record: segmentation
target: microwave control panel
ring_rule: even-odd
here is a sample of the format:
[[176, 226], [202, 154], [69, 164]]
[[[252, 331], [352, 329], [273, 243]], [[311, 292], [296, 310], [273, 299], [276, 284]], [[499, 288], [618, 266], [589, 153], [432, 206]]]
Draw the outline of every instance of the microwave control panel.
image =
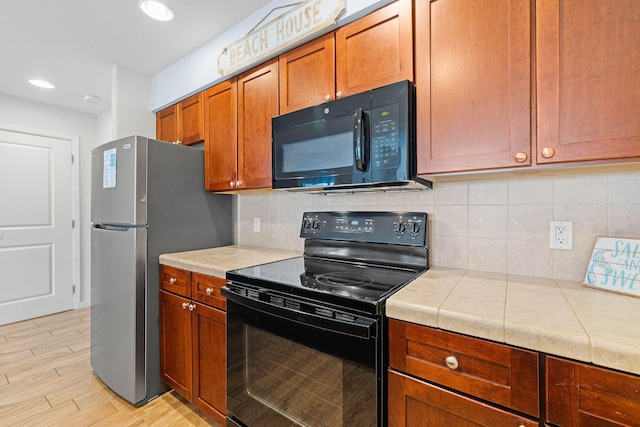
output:
[[399, 122], [399, 108], [398, 104], [391, 104], [387, 106], [371, 109], [371, 126], [370, 130], [371, 140], [371, 150], [370, 157], [373, 168], [380, 169], [397, 168], [400, 164], [400, 145]]

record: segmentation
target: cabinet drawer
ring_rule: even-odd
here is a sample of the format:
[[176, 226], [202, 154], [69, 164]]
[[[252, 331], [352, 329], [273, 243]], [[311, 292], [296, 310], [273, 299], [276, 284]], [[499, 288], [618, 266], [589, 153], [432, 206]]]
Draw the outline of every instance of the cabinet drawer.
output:
[[221, 287], [225, 285], [226, 280], [221, 278], [201, 274], [197, 273], [193, 273], [192, 288], [192, 298], [198, 301], [223, 310], [226, 310], [226, 299], [221, 294]]
[[444, 331], [391, 319], [389, 323], [389, 342], [390, 364], [392, 368], [513, 409], [535, 417], [539, 417], [539, 370], [537, 353], [518, 349], [508, 346]]
[[161, 265], [160, 272], [160, 282], [161, 289], [189, 298], [191, 298], [191, 272], [184, 270], [164, 265]]
[[569, 361], [553, 357], [547, 357], [546, 363], [547, 391], [548, 402], [547, 407], [547, 421], [565, 427], [592, 426], [640, 426], [640, 377], [628, 374], [621, 373], [581, 363]]
[[498, 427], [538, 427], [538, 422], [506, 411], [438, 387], [389, 370], [388, 375], [388, 427], [475, 426]]

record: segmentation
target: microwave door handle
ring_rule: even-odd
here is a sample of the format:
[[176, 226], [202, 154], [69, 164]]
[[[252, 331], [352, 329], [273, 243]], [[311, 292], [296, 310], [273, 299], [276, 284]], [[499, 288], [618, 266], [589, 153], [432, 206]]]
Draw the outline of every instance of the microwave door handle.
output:
[[364, 171], [365, 169], [364, 149], [365, 139], [365, 125], [364, 121], [365, 117], [365, 114], [362, 108], [358, 108], [355, 112], [353, 140], [354, 142], [354, 157], [355, 161], [356, 169], [360, 171]]

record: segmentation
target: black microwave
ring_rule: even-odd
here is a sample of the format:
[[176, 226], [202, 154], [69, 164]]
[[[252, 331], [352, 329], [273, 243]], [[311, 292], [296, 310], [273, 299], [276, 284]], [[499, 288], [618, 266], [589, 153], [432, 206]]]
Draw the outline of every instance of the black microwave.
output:
[[396, 187], [430, 188], [432, 183], [416, 177], [415, 98], [415, 88], [410, 81], [403, 81], [362, 93], [356, 94], [272, 118], [273, 188], [277, 189], [326, 192], [336, 190], [356, 191]]

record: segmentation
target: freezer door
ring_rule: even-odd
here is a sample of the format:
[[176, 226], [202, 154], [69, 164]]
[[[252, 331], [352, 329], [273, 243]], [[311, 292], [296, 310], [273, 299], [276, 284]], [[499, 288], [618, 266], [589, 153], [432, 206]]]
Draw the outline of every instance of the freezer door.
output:
[[103, 229], [92, 227], [91, 238], [92, 247], [91, 254], [92, 261], [91, 282], [91, 361], [94, 372], [115, 392], [133, 404], [146, 400], [145, 366], [145, 312], [146, 248], [147, 229], [143, 228], [118, 227]]
[[92, 163], [91, 222], [114, 224], [147, 224], [146, 207], [147, 173], [147, 139], [139, 136], [133, 136], [104, 144], [92, 150]]

